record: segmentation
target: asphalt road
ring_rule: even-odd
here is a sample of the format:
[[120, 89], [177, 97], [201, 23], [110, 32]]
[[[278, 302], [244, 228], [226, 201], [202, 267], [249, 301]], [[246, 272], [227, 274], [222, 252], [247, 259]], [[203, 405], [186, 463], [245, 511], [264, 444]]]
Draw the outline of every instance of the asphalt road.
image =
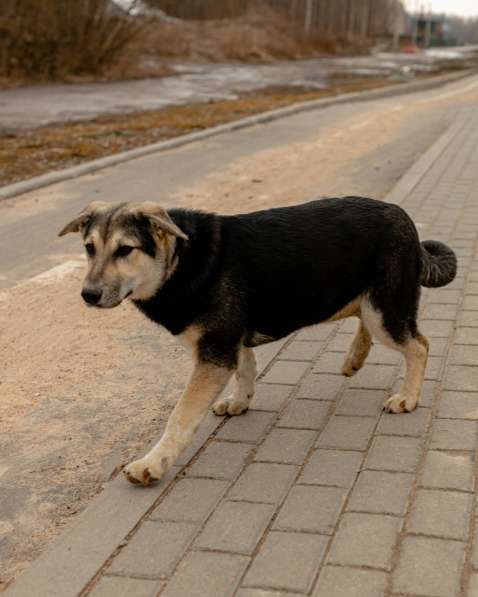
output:
[[79, 297], [81, 272], [71, 272], [36, 283], [30, 278], [82, 254], [78, 237], [56, 238], [59, 228], [90, 201], [158, 200], [166, 206], [181, 205], [230, 213], [293, 203], [323, 195], [360, 194], [383, 198], [401, 176], [446, 128], [458, 109], [476, 104], [478, 97], [478, 76], [433, 90], [400, 97], [337, 106], [292, 116], [272, 123], [223, 135], [164, 153], [147, 156], [108, 169], [0, 202], [0, 361], [3, 369], [0, 378], [0, 555], [0, 587], [39, 553], [53, 536], [70, 523], [100, 489], [115, 466], [141, 453], [148, 442], [156, 437], [187, 376], [190, 362], [169, 336], [148, 323], [126, 305], [107, 314], [85, 309]]

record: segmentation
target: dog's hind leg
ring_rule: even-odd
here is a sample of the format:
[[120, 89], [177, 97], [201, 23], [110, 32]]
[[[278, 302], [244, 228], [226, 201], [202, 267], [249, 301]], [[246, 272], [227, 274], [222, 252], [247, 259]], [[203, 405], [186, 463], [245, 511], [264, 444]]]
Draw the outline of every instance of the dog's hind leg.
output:
[[428, 340], [419, 333], [416, 337], [409, 339], [405, 344], [402, 351], [405, 357], [406, 365], [406, 371], [404, 380], [399, 392], [388, 399], [384, 406], [385, 410], [394, 413], [410, 412], [414, 410], [419, 402], [427, 360], [428, 352]]
[[342, 374], [349, 377], [355, 375], [362, 367], [369, 353], [372, 343], [371, 335], [363, 323], [362, 319], [360, 319], [360, 324], [342, 368]]
[[394, 413], [410, 412], [414, 410], [419, 403], [428, 354], [428, 340], [418, 332], [414, 318], [398, 320], [394, 320], [395, 333], [399, 328], [401, 332], [400, 339], [394, 339], [392, 334], [387, 327], [387, 323], [382, 312], [371, 304], [368, 299], [364, 299], [362, 306], [362, 315], [364, 323], [371, 335], [387, 346], [403, 354], [406, 362], [406, 371], [404, 380], [399, 392], [386, 400], [384, 407], [386, 411]]
[[197, 361], [187, 388], [174, 409], [169, 419], [164, 433], [161, 439], [146, 456], [128, 465], [124, 470], [124, 474], [130, 482], [148, 485], [154, 480], [160, 479], [172, 466], [181, 452], [190, 442], [196, 430], [210, 406], [211, 402], [221, 393], [233, 373], [233, 369], [219, 366], [207, 362]]
[[232, 395], [228, 397], [218, 399], [213, 406], [213, 412], [217, 415], [239, 415], [248, 410], [250, 402], [254, 394], [255, 386], [255, 382], [257, 375], [257, 369], [255, 356], [252, 348], [242, 347], [239, 357], [239, 361], [235, 376], [235, 387]]

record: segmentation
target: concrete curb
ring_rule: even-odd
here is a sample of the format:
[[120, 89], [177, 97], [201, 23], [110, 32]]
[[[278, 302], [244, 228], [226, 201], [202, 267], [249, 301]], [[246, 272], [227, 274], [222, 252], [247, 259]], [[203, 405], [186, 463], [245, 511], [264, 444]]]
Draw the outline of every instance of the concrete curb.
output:
[[267, 123], [302, 112], [325, 108], [334, 105], [378, 99], [432, 89], [466, 78], [475, 73], [470, 70], [432, 78], [424, 81], [417, 81], [364, 92], [350, 93], [328, 98], [299, 103], [207, 129], [196, 133], [187, 134], [173, 139], [148, 145], [114, 155], [101, 158], [74, 167], [52, 172], [0, 188], [0, 200], [10, 198], [57, 183], [87, 174], [128, 161], [155, 153], [172, 149], [229, 132]]

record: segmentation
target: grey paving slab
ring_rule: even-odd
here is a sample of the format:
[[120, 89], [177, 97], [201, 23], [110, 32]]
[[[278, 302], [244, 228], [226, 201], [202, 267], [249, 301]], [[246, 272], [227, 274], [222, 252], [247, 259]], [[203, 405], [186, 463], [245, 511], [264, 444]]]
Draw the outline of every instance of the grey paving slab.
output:
[[243, 415], [231, 417], [219, 431], [215, 437], [220, 440], [257, 443], [265, 434], [274, 419], [274, 413], [251, 411], [247, 411]]
[[302, 464], [303, 459], [315, 440], [317, 433], [316, 431], [297, 429], [274, 428], [267, 437], [256, 453], [255, 460], [260, 461], [276, 462], [288, 464]]
[[339, 416], [335, 415], [331, 419], [319, 437], [318, 446], [324, 448], [339, 448], [347, 450], [364, 450], [366, 449], [376, 423], [376, 418], [362, 417]]
[[446, 353], [448, 348], [448, 338], [433, 338], [429, 343], [429, 356], [439, 356], [443, 357]]
[[228, 501], [220, 504], [207, 523], [195, 542], [195, 548], [199, 549], [216, 550], [250, 555], [253, 551], [274, 513], [273, 505], [265, 504]]
[[337, 325], [332, 323], [324, 324], [308, 327], [301, 330], [296, 336], [296, 340], [315, 341], [324, 341], [328, 339], [333, 332], [337, 329]]
[[473, 327], [458, 327], [455, 334], [454, 341], [456, 345], [461, 345], [474, 346], [478, 345], [478, 329]]
[[449, 355], [449, 362], [453, 364], [475, 366], [478, 364], [478, 346], [472, 345], [465, 345], [455, 344], [451, 349]]
[[108, 573], [114, 573], [126, 576], [139, 576], [147, 578], [158, 578], [165, 575], [169, 575], [183, 554], [186, 548], [197, 532], [197, 526], [193, 524], [176, 522], [145, 521], [116, 557], [108, 569]]
[[234, 554], [207, 552], [190, 552], [181, 563], [173, 576], [162, 593], [160, 597], [200, 597], [211, 596], [229, 597], [233, 595], [249, 561], [247, 557]]
[[472, 505], [472, 499], [470, 494], [465, 493], [439, 490], [419, 489], [415, 497], [407, 526], [407, 530], [412, 533], [458, 540], [465, 540], [467, 537]]
[[405, 473], [393, 473], [377, 471], [364, 471], [361, 472], [348, 502], [347, 510], [352, 511], [385, 514], [393, 514], [399, 516], [403, 516], [407, 508], [409, 496], [414, 480], [414, 475]]
[[429, 451], [426, 456], [420, 479], [420, 484], [425, 487], [432, 488], [449, 489], [461, 491], [472, 491], [474, 486], [474, 479], [473, 470], [474, 462], [471, 454], [453, 452], [449, 453], [441, 451]]
[[355, 451], [332, 450], [326, 449], [318, 449], [313, 452], [305, 466], [299, 478], [299, 483], [350, 488], [354, 483], [361, 464], [363, 459], [363, 454]]
[[250, 406], [251, 411], [255, 409], [276, 412], [280, 411], [293, 390], [293, 387], [279, 384], [267, 384], [257, 383], [254, 397], [251, 401]]
[[295, 399], [290, 402], [284, 413], [276, 424], [277, 427], [282, 427], [308, 429], [319, 430], [325, 425], [330, 411], [330, 407], [328, 403], [324, 401], [319, 401], [300, 399]]
[[380, 436], [375, 438], [372, 445], [365, 462], [365, 468], [380, 470], [384, 470], [402, 472], [415, 472], [422, 450], [422, 442], [419, 438], [403, 437]]
[[185, 478], [178, 481], [172, 490], [152, 512], [150, 518], [154, 520], [197, 522], [203, 521], [225, 492], [229, 485], [229, 482], [211, 479]]
[[276, 383], [281, 384], [294, 385], [299, 382], [310, 366], [310, 363], [305, 361], [298, 361], [276, 360], [268, 371], [261, 379], [261, 383]]
[[207, 445], [203, 453], [200, 454], [198, 458], [187, 470], [187, 474], [191, 476], [207, 477], [219, 479], [233, 479], [241, 470], [248, 456], [251, 452], [252, 448], [252, 444], [244, 444], [214, 441]]
[[391, 386], [395, 371], [394, 366], [365, 364], [359, 372], [350, 379], [350, 387], [372, 389], [386, 390]]
[[439, 403], [438, 417], [449, 419], [459, 419], [478, 420], [478, 392], [470, 392], [464, 393], [460, 392], [444, 391], [441, 395]]
[[387, 413], [383, 413], [380, 419], [377, 429], [377, 434], [418, 437], [422, 437], [427, 429], [431, 419], [431, 414], [430, 409], [424, 408], [418, 408], [410, 413], [402, 413], [398, 415]]
[[401, 359], [401, 354], [394, 350], [390, 349], [379, 343], [375, 343], [372, 347], [366, 361], [369, 364], [376, 364], [395, 365], [399, 363]]
[[280, 502], [299, 472], [299, 467], [295, 465], [291, 465], [271, 463], [251, 463], [245, 469], [228, 494], [228, 498], [232, 500], [243, 500], [252, 502], [256, 502], [276, 504]]
[[316, 363], [313, 368], [313, 373], [328, 373], [333, 374], [340, 373], [344, 360], [345, 355], [341, 353], [335, 352], [324, 352], [320, 357]]
[[478, 597], [478, 573], [475, 573], [471, 575], [468, 588], [467, 597]]
[[[329, 555], [328, 562], [345, 566], [363, 566], [380, 569], [390, 570], [392, 563], [392, 554], [397, 535], [401, 528], [401, 520], [395, 517], [384, 515], [353, 513], [346, 513], [341, 519], [340, 525], [333, 541]], [[373, 536], [373, 541], [369, 540]]]
[[311, 373], [305, 377], [303, 382], [299, 387], [297, 394], [297, 398], [305, 398], [319, 400], [332, 401], [336, 400], [341, 390], [345, 386], [345, 381], [344, 377], [338, 374], [315, 374]]
[[304, 341], [295, 340], [289, 344], [287, 346], [280, 354], [280, 359], [285, 360], [314, 361], [324, 346], [324, 342]]
[[368, 416], [375, 417], [381, 413], [385, 401], [387, 397], [387, 392], [380, 390], [367, 390], [351, 388], [347, 389], [339, 403], [335, 412], [339, 415], [360, 416]]
[[272, 528], [278, 530], [288, 530], [316, 533], [332, 534], [345, 501], [346, 495], [346, 490], [342, 488], [307, 486], [295, 486], [290, 492], [281, 508]]
[[329, 538], [321, 535], [272, 531], [268, 536], [260, 549], [244, 579], [244, 586], [266, 587], [276, 589], [306, 593], [311, 590], [316, 575], [325, 553]]
[[448, 338], [453, 331], [454, 323], [451, 321], [445, 321], [428, 319], [426, 320], [421, 320], [419, 323], [419, 327], [421, 331], [426, 337], [433, 338]]
[[257, 588], [243, 588], [236, 593], [236, 597], [296, 597], [296, 593], [292, 593], [281, 591], [269, 590]]
[[457, 541], [419, 537], [406, 537], [401, 547], [398, 564], [392, 576], [392, 592], [416, 595], [431, 595], [439, 597], [450, 597], [459, 595], [461, 573], [464, 560], [464, 544]]
[[[425, 380], [422, 387], [422, 391], [419, 403], [420, 406], [428, 408], [432, 407], [436, 401], [439, 388], [439, 384], [437, 382], [429, 380]], [[396, 390], [398, 392], [398, 384]]]
[[92, 597], [156, 597], [164, 584], [163, 582], [143, 579], [138, 579], [123, 577], [110, 577], [106, 576], [101, 578], [89, 594]]
[[453, 390], [473, 392], [478, 386], [478, 368], [473, 366], [468, 366], [452, 365], [447, 367], [443, 381], [443, 388], [446, 390]]
[[477, 439], [477, 421], [442, 419], [438, 419], [433, 422], [432, 430], [432, 434], [430, 446], [432, 449], [453, 450], [475, 450]]
[[328, 566], [325, 567], [321, 574], [316, 588], [312, 597], [383, 597], [387, 584], [387, 577], [386, 573], [375, 570], [364, 570], [360, 569], [334, 566]]

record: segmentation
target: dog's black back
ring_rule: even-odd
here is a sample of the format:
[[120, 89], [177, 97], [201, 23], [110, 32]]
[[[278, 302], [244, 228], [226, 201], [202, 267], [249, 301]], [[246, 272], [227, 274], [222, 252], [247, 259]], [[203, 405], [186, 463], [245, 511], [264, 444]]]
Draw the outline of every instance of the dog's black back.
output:
[[[240, 340], [250, 346], [282, 337], [302, 327], [327, 320], [360, 295], [367, 293], [384, 315], [384, 324], [397, 342], [404, 333], [414, 333], [413, 325], [404, 331], [404, 321], [415, 321], [421, 283], [426, 272], [425, 251], [419, 241], [415, 226], [406, 213], [398, 206], [366, 198], [348, 197], [317, 200], [291, 207], [278, 208], [233, 216], [224, 216], [177, 209], [168, 211], [171, 218], [189, 236], [189, 241], [177, 240], [178, 267], [174, 274], [151, 300], [137, 302], [137, 306], [152, 319], [168, 328], [174, 334], [179, 334], [191, 324], [201, 324], [209, 337], [203, 344], [219, 344], [221, 355]], [[442, 274], [452, 278], [455, 272]], [[434, 266], [440, 257], [439, 250]]]

